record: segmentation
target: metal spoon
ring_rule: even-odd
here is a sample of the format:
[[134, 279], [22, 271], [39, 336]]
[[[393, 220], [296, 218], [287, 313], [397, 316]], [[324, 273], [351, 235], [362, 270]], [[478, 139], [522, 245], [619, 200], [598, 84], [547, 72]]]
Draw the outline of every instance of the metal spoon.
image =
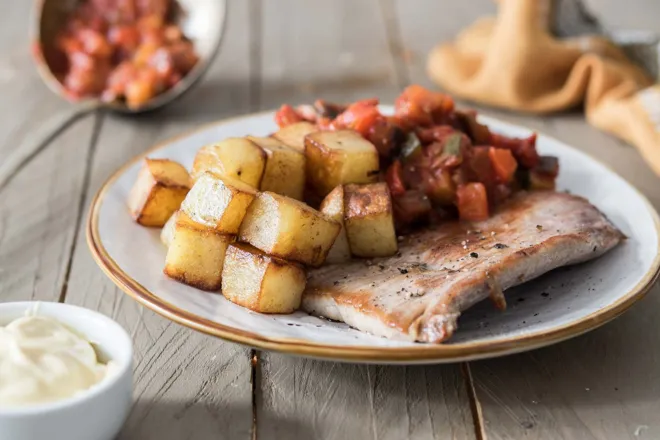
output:
[[186, 36], [192, 41], [199, 58], [195, 67], [172, 88], [156, 96], [144, 105], [136, 109], [128, 108], [123, 102], [104, 102], [97, 98], [88, 98], [78, 101], [71, 101], [61, 84], [54, 75], [44, 56], [54, 49], [55, 36], [80, 0], [36, 0], [31, 19], [30, 38], [35, 48], [33, 53], [39, 74], [50, 89], [61, 97], [73, 103], [72, 107], [53, 116], [41, 124], [39, 128], [27, 135], [22, 142], [8, 157], [3, 159], [0, 164], [0, 191], [7, 185], [9, 181], [35, 157], [57, 136], [74, 122], [98, 109], [107, 109], [111, 111], [126, 114], [135, 114], [149, 111], [165, 106], [181, 96], [187, 91], [202, 77], [217, 54], [223, 34], [226, 18], [226, 0], [177, 0], [182, 12], [176, 20]]

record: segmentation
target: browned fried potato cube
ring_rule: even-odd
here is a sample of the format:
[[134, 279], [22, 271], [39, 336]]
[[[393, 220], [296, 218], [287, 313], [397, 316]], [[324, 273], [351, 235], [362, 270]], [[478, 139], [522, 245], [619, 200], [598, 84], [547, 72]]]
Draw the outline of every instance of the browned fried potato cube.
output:
[[222, 177], [208, 172], [201, 175], [197, 180], [181, 205], [181, 209], [192, 221], [215, 229], [219, 232], [226, 234], [237, 234], [248, 207], [256, 195], [256, 189], [241, 181], [227, 176]]
[[207, 291], [217, 291], [221, 288], [222, 272], [227, 247], [234, 241], [234, 236], [226, 235], [219, 232], [212, 228], [197, 224], [187, 219], [185, 215], [178, 218], [175, 227], [174, 236], [168, 249], [164, 271], [167, 276], [188, 285]]
[[294, 199], [269, 192], [264, 192], [258, 194], [250, 206], [239, 231], [239, 240], [253, 245], [267, 254], [313, 266], [319, 266], [323, 263], [341, 228], [339, 224], [305, 204]]
[[394, 225], [391, 197], [386, 182], [366, 185], [345, 185], [344, 190], [344, 223], [350, 248], [353, 255], [361, 257], [381, 257], [390, 256], [396, 253], [398, 248]]
[[162, 227], [166, 222], [179, 207], [189, 190], [190, 186], [190, 178], [186, 169], [179, 163], [165, 159], [152, 159], [146, 158], [137, 179], [129, 194], [127, 202], [130, 211], [134, 219], [141, 225], [153, 227]]
[[328, 263], [340, 263], [345, 262], [351, 259], [351, 254], [344, 224], [344, 187], [340, 185], [331, 191], [325, 198], [321, 204], [320, 208], [320, 212], [339, 223], [342, 228], [328, 254], [326, 261]]
[[314, 125], [308, 122], [298, 122], [284, 127], [272, 135], [272, 136], [290, 147], [295, 149], [304, 154], [305, 146], [305, 136], [311, 133], [318, 131], [318, 128]]
[[266, 164], [260, 187], [261, 191], [269, 191], [302, 201], [305, 183], [305, 158], [304, 154], [288, 146], [274, 138], [254, 137], [248, 135], [248, 139], [258, 145], [266, 152], [267, 158]]
[[268, 255], [248, 244], [236, 243], [229, 246], [226, 254], [222, 280], [222, 293], [228, 300], [257, 312], [264, 313], [291, 313], [299, 308], [303, 291], [306, 283], [306, 273], [301, 265]]
[[257, 145], [245, 138], [229, 138], [217, 143], [203, 147], [196, 154], [191, 174], [194, 180], [198, 179], [203, 173], [208, 171], [221, 176], [226, 176], [240, 180], [255, 188], [259, 188], [266, 162], [266, 153]]
[[181, 211], [176, 211], [167, 221], [163, 227], [161, 231], [160, 238], [162, 243], [167, 247], [169, 247], [174, 237], [175, 227], [177, 219], [181, 213]]
[[307, 177], [315, 191], [321, 196], [325, 196], [338, 185], [355, 183], [360, 184], [376, 182], [378, 177], [379, 167], [379, 158], [378, 153], [374, 145], [352, 130], [341, 130], [337, 131], [325, 131], [309, 134], [305, 139], [305, 153], [307, 162]]

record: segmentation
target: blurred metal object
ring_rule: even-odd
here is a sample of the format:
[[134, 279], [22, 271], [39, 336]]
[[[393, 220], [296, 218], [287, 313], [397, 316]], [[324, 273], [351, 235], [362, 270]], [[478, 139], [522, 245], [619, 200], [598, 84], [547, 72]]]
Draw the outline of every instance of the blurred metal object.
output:
[[[69, 110], [55, 115], [50, 119], [41, 124], [39, 129], [28, 134], [21, 144], [7, 157], [0, 162], [0, 191], [28, 163], [48, 145], [50, 141], [74, 122], [95, 110], [101, 108], [125, 114], [135, 114], [153, 110], [171, 103], [193, 87], [207, 70], [218, 52], [225, 27], [227, 11], [226, 0], [177, 0], [178, 7], [175, 16], [175, 21], [193, 43], [199, 59], [195, 67], [172, 88], [158, 95], [137, 109], [131, 109], [122, 102], [104, 102], [95, 97], [71, 102], [75, 105]], [[40, 76], [50, 89], [64, 99], [70, 100], [48, 61], [53, 59], [55, 36], [64, 25], [69, 15], [81, 0], [36, 0], [31, 18], [30, 35], [33, 54]]]
[[557, 37], [562, 38], [566, 38], [577, 37], [585, 35], [600, 35], [604, 33], [603, 28], [598, 20], [587, 8], [582, 2], [582, 0], [551, 0], [550, 13], [550, 23], [549, 28], [551, 33]]
[[624, 30], [609, 33], [608, 36], [613, 42], [623, 49], [627, 56], [634, 62], [642, 67], [656, 82], [660, 82], [660, 35], [654, 32], [648, 31]]
[[589, 35], [599, 35], [609, 39], [624, 51], [628, 58], [643, 68], [655, 81], [660, 81], [660, 35], [654, 32], [638, 30], [607, 31], [592, 12], [586, 7], [583, 0], [551, 0], [549, 29], [556, 36], [560, 38], [570, 38]]
[[603, 28], [597, 19], [588, 9], [584, 4], [582, 0], [551, 0], [550, 13], [550, 21], [549, 28], [552, 34], [560, 38], [567, 38], [593, 34], [599, 35], [604, 34]]

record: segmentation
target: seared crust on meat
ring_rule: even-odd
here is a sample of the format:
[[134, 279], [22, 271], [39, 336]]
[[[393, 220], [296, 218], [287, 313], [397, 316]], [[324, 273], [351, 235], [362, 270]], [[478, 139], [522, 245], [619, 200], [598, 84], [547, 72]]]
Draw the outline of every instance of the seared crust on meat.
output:
[[501, 306], [505, 304], [501, 291], [537, 277], [556, 268], [596, 258], [619, 244], [625, 237], [600, 211], [583, 198], [563, 193], [547, 192], [534, 192], [517, 194], [487, 221], [473, 223], [451, 222], [407, 236], [399, 245], [399, 252], [394, 257], [370, 260], [355, 260], [349, 263], [327, 266], [310, 271], [302, 306], [308, 312], [344, 322], [360, 330], [391, 338], [434, 343], [444, 342], [454, 333], [458, 316], [463, 310], [490, 296]]

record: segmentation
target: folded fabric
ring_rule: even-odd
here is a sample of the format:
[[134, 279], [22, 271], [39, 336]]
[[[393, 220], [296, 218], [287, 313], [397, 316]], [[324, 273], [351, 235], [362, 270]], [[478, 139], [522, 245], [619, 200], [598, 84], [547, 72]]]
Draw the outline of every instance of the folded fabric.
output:
[[500, 0], [497, 18], [482, 18], [458, 35], [454, 42], [438, 45], [429, 55], [428, 72], [432, 80], [454, 95], [484, 104], [525, 112], [544, 113], [567, 109], [583, 105], [589, 123], [636, 146], [656, 173], [660, 175], [660, 89], [646, 72], [628, 59], [623, 51], [604, 37], [590, 36], [559, 40], [549, 33], [548, 14], [552, 0]]

